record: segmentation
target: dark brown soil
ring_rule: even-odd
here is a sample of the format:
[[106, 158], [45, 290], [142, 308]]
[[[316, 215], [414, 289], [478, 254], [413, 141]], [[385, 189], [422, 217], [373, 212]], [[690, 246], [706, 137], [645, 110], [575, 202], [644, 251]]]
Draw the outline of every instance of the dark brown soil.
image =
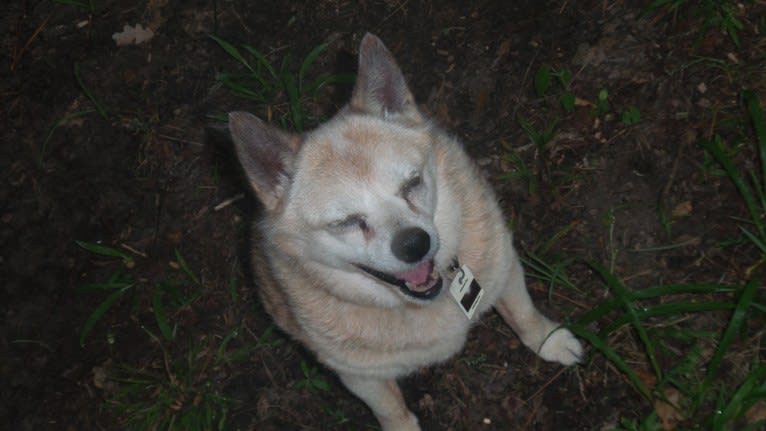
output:
[[[698, 142], [717, 132], [734, 145], [747, 129], [738, 95], [746, 86], [766, 97], [764, 2], [745, 2], [737, 13], [744, 25], [739, 48], [718, 27], [701, 34], [701, 18], [664, 8], [642, 17], [642, 2], [368, 1], [269, 2], [96, 0], [94, 10], [51, 1], [12, 1], [3, 7], [0, 31], [4, 56], [0, 57], [0, 176], [0, 388], [0, 428], [11, 430], [116, 430], [125, 428], [127, 417], [109, 406], [123, 384], [99, 378], [122, 366], [174, 376], [163, 364], [196, 348], [194, 383], [206, 382], [236, 402], [228, 413], [227, 429], [256, 430], [377, 429], [372, 414], [306, 352], [277, 331], [263, 344], [270, 322], [259, 306], [246, 267], [247, 223], [259, 206], [248, 193], [226, 137], [225, 124], [214, 118], [231, 110], [249, 110], [265, 117], [269, 114], [252, 100], [237, 97], [216, 81], [216, 74], [243, 68], [208, 36], [212, 33], [237, 46], [252, 45], [277, 65], [288, 52], [297, 62], [323, 41], [330, 43], [311, 73], [353, 73], [358, 42], [367, 30], [380, 36], [399, 61], [419, 102], [434, 118], [460, 136], [494, 183], [514, 229], [518, 247], [553, 262], [570, 258], [614, 264], [614, 272], [635, 288], [666, 282], [742, 282], [759, 254], [747, 242], [723, 246], [740, 235], [734, 217], [747, 217], [740, 199], [727, 179], [716, 175]], [[404, 379], [405, 397], [426, 430], [603, 430], [617, 425], [620, 418], [642, 418], [653, 408], [602, 355], [592, 352], [584, 365], [567, 369], [538, 360], [493, 313], [474, 329], [464, 351], [454, 359]], [[572, 322], [607, 296], [602, 282], [583, 265], [577, 263], [568, 270], [577, 291], [530, 280], [530, 290], [546, 313]], [[78, 292], [78, 286], [105, 281], [118, 272], [131, 277], [136, 285], [99, 320], [81, 347], [80, 338], [85, 321], [110, 292]], [[572, 114], [561, 109], [555, 84], [543, 98], [535, 93], [534, 76], [542, 65], [574, 74], [570, 89], [579, 99]], [[160, 335], [151, 293], [159, 286], [175, 285], [184, 301], [165, 294], [167, 318], [177, 331], [172, 342]], [[344, 102], [349, 88], [337, 87], [308, 103], [312, 114], [328, 117]], [[538, 153], [519, 124], [519, 116], [541, 129], [557, 120], [557, 135]], [[111, 36], [128, 24], [151, 28], [155, 37], [140, 45], [117, 46]], [[134, 257], [133, 265], [85, 251], [75, 241], [103, 244]], [[502, 179], [519, 168], [505, 159], [510, 146], [532, 170], [537, 187], [532, 191], [527, 178]], [[301, 363], [331, 384], [328, 390], [308, 390]], [[614, 340], [636, 365], [646, 361], [634, 340]], [[638, 124], [624, 124], [620, 115], [632, 105], [642, 114]], [[601, 89], [608, 89], [609, 110], [593, 113]], [[685, 244], [667, 251], [631, 252], [671, 244]], [[177, 399], [176, 412], [196, 402], [189, 396]], [[751, 151], [743, 148], [736, 161], [752, 164]], [[247, 354], [227, 361], [216, 357], [244, 349]], [[270, 111], [277, 118], [287, 107], [276, 101]], [[184, 275], [180, 255], [199, 283]], [[222, 341], [236, 329], [238, 335], [225, 345]]]

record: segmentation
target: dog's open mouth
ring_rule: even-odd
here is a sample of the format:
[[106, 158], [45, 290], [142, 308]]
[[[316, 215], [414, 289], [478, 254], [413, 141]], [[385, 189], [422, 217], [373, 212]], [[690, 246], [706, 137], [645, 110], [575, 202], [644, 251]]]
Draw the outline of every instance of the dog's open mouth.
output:
[[429, 260], [420, 264], [412, 270], [403, 273], [395, 274], [388, 274], [368, 267], [363, 265], [356, 265], [362, 270], [386, 283], [399, 287], [402, 292], [408, 295], [418, 299], [426, 300], [434, 298], [440, 291], [442, 287], [442, 279], [439, 273], [435, 268], [433, 260]]

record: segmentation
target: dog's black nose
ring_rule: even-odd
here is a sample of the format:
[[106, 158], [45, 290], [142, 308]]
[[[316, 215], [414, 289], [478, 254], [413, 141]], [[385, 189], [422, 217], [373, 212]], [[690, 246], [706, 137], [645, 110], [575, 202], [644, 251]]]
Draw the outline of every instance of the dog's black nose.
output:
[[391, 250], [396, 257], [404, 262], [411, 263], [418, 261], [427, 254], [430, 248], [430, 237], [428, 233], [422, 229], [417, 227], [412, 227], [401, 230], [397, 233], [394, 238], [391, 245]]

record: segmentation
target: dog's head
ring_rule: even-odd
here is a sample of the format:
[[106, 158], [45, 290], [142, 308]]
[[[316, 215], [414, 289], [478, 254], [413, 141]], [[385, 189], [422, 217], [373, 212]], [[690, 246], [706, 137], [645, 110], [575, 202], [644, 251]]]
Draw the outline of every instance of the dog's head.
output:
[[438, 155], [434, 151], [429, 125], [418, 110], [401, 72], [394, 59], [378, 38], [367, 33], [361, 44], [358, 76], [350, 104], [334, 118], [317, 129], [303, 136], [292, 135], [272, 128], [248, 113], [230, 113], [230, 129], [240, 159], [250, 182], [268, 212], [268, 229], [283, 251], [298, 258], [348, 273], [360, 282], [352, 286], [337, 286], [338, 293], [390, 304], [394, 297], [418, 303], [433, 299], [441, 291], [442, 281], [433, 261], [439, 249], [439, 236], [434, 223], [437, 194], [436, 167]]

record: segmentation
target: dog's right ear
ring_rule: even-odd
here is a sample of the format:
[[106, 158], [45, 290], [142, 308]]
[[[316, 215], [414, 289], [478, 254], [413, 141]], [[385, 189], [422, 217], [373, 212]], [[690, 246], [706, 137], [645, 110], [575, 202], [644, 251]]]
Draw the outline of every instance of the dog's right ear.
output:
[[300, 146], [301, 140], [300, 136], [282, 131], [265, 123], [253, 115], [245, 112], [231, 112], [229, 116], [229, 128], [234, 144], [238, 158], [244, 169], [250, 184], [267, 209], [271, 211], [277, 208], [289, 182], [292, 175], [294, 158]]
[[413, 96], [407, 85], [404, 77], [394, 57], [379, 38], [367, 32], [361, 42], [359, 52], [359, 67], [355, 85], [350, 102], [350, 106], [353, 111], [361, 112], [386, 118], [401, 119], [415, 123], [423, 122], [423, 118], [418, 109]]

